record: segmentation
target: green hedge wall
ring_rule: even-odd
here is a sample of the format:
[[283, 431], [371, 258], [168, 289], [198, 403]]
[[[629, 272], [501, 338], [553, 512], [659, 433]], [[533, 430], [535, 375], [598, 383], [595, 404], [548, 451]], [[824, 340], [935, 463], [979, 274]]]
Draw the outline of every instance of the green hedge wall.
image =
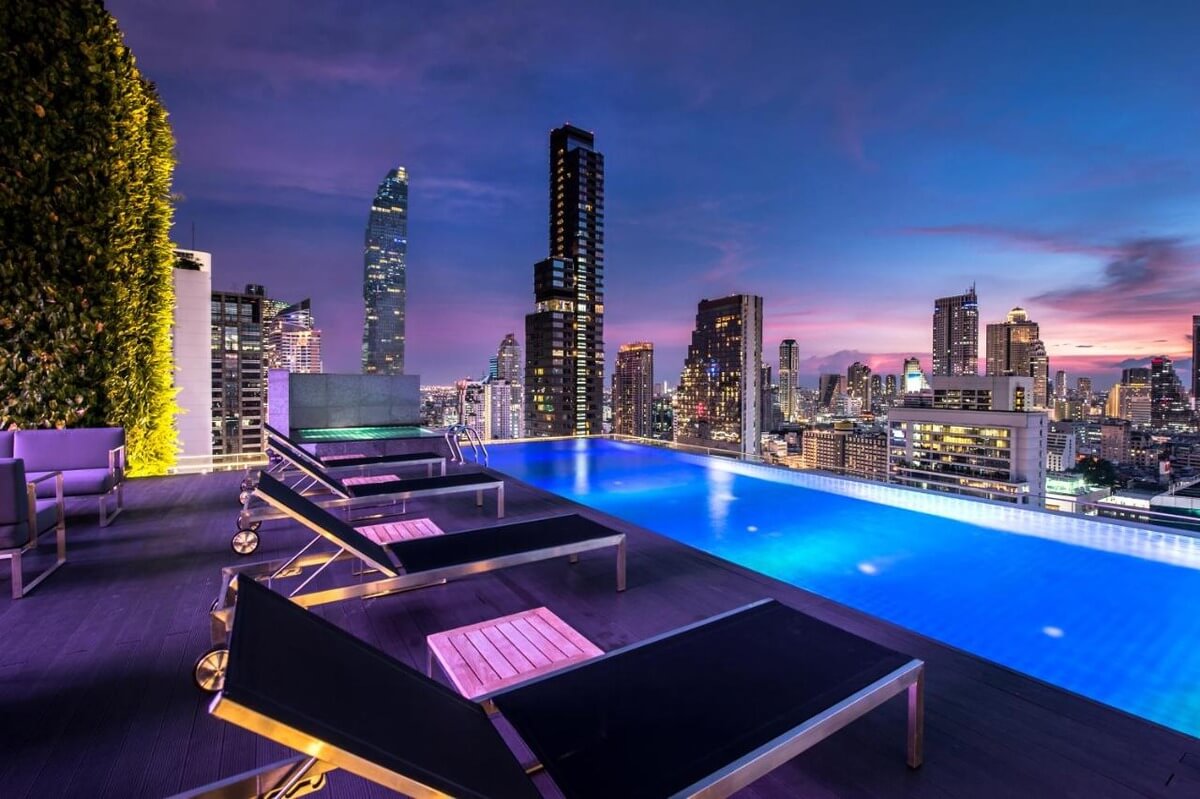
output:
[[125, 426], [131, 474], [162, 474], [173, 462], [177, 451], [170, 329], [174, 305], [170, 193], [175, 147], [165, 111], [152, 84], [142, 77], [116, 23], [100, 2], [89, 0], [5, 0], [0, 3], [0, 241], [0, 427]]

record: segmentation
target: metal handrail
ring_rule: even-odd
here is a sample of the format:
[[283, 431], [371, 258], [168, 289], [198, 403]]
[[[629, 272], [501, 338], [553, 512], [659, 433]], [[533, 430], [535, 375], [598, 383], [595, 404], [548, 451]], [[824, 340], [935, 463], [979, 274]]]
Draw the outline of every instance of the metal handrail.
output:
[[[489, 455], [480, 433], [474, 428], [462, 423], [449, 426], [446, 431], [445, 436], [448, 445], [451, 451], [451, 461], [462, 464], [466, 463], [465, 456], [459, 442], [461, 435], [465, 437], [472, 450], [472, 460], [477, 463], [481, 463], [486, 466], [489, 460]], [[482, 461], [479, 459], [482, 452]]]

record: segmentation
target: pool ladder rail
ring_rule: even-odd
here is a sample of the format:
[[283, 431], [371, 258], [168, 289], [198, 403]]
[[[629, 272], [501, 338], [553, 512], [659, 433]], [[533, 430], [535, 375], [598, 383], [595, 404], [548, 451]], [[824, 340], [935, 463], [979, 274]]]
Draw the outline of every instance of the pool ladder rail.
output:
[[487, 467], [489, 458], [487, 449], [479, 432], [473, 427], [463, 424], [455, 424], [447, 428], [444, 436], [451, 453], [451, 461], [461, 464], [466, 464], [464, 452], [460, 444], [461, 438], [465, 436], [466, 442], [470, 445], [473, 461]]

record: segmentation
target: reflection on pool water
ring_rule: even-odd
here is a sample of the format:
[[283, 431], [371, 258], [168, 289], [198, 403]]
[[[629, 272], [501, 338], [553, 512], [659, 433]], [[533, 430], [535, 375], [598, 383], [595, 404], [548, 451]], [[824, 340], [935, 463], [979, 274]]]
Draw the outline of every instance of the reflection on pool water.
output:
[[[1193, 735], [1200, 735], [1200, 542], [1193, 538], [892, 488], [832, 479], [600, 439], [581, 439], [491, 446], [491, 466], [527, 482], [729, 560], [1081, 694]], [[868, 496], [872, 501], [795, 484], [806, 482]]]

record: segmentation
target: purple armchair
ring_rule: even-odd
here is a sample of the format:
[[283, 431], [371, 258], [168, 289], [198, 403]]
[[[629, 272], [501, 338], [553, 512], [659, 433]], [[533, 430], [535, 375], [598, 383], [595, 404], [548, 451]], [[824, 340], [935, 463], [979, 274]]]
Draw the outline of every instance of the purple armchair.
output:
[[[123, 509], [123, 486], [125, 465], [124, 429], [119, 427], [96, 428], [36, 429], [14, 431], [12, 457], [23, 459], [29, 480], [36, 480], [47, 473], [61, 472], [63, 477], [63, 494], [68, 497], [95, 496], [99, 497], [99, 516], [101, 528], [107, 526]], [[55, 488], [47, 483], [39, 483], [37, 497], [47, 498], [53, 496]], [[116, 511], [109, 515], [108, 499], [115, 493]]]
[[[0, 458], [0, 559], [9, 558], [11, 565], [13, 599], [20, 599], [66, 562], [66, 537], [64, 497], [63, 492], [64, 480], [62, 472], [50, 472], [27, 482], [23, 463], [20, 459]], [[23, 577], [22, 558], [25, 553], [37, 548], [39, 537], [52, 530], [56, 531], [57, 543], [57, 555], [54, 564], [26, 584]], [[38, 499], [37, 492], [41, 485], [49, 485], [53, 492], [53, 499]]]

